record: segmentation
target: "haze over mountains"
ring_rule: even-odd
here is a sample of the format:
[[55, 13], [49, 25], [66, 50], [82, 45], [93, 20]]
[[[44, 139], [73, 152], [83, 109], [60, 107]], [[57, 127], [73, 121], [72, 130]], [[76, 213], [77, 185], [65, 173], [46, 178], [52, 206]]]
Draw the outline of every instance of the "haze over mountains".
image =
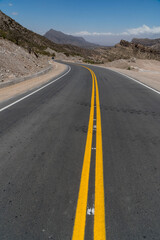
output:
[[[83, 32], [75, 33], [75, 36], [83, 37], [86, 41], [92, 42], [92, 43], [101, 45], [102, 46], [113, 46], [121, 41], [121, 39], [125, 40], [130, 42], [133, 38], [142, 38], [155, 39], [160, 38], [160, 34], [155, 34], [149, 33], [151, 34], [143, 33], [138, 33], [139, 29], [139, 28], [135, 29], [129, 29], [127, 33], [127, 30], [126, 33], [121, 32], [119, 33], [106, 32], [102, 33], [98, 32], [89, 32], [85, 31]], [[142, 31], [146, 29], [144, 28], [148, 26], [142, 26]], [[135, 34], [131, 33], [129, 31], [134, 32], [135, 30]]]
[[98, 46], [98, 45], [91, 43], [87, 41], [82, 37], [72, 36], [73, 35], [64, 34], [63, 32], [54, 30], [55, 29], [50, 29], [44, 36], [55, 43], [60, 44], [69, 44], [74, 45], [80, 47], [89, 48], [93, 48]]
[[[51, 41], [57, 44], [67, 44], [76, 46], [84, 48], [90, 48], [103, 47], [87, 41], [82, 37], [79, 37], [71, 35], [66, 34], [60, 31], [55, 31], [57, 30], [50, 29], [44, 36]], [[143, 38], [133, 38], [131, 41], [131, 43], [145, 45], [143, 46], [150, 47], [156, 50], [160, 50], [160, 38], [155, 39]]]

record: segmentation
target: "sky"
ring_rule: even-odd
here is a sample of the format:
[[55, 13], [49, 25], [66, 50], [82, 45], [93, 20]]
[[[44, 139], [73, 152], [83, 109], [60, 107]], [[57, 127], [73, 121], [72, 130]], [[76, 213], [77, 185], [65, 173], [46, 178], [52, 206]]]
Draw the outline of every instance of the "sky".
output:
[[120, 39], [130, 40], [134, 37], [140, 38], [145, 37], [153, 38], [160, 37], [160, 0], [98, 0], [100, 1], [92, 0], [38, 0], [0, 0], [0, 9], [25, 27], [42, 35], [50, 29], [52, 28], [65, 33], [84, 37], [86, 40], [108, 46], [113, 45], [121, 40]]

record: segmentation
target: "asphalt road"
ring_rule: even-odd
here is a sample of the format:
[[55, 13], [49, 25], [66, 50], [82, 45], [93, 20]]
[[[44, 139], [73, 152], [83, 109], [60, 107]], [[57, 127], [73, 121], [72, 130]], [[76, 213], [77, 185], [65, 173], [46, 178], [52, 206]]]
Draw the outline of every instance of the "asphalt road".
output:
[[[71, 71], [65, 76], [47, 87], [12, 106], [0, 112], [0, 240], [44, 240], [48, 239], [61, 240], [79, 240], [83, 239], [90, 240], [144, 240], [160, 240], [160, 95], [131, 80], [114, 72], [96, 67], [89, 67], [94, 71], [95, 75], [85, 68], [70, 63]], [[0, 108], [6, 106], [24, 96], [24, 95], [0, 104]], [[95, 87], [98, 81], [98, 88]]]

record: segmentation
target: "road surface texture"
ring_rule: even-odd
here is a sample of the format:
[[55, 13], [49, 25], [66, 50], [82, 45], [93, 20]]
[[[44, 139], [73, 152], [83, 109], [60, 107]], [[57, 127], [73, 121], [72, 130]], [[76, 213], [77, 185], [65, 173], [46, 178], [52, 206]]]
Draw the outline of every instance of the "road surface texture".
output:
[[0, 235], [0, 240], [44, 240], [48, 239], [61, 240], [144, 240], [160, 240], [160, 95], [153, 91], [125, 77], [111, 71], [96, 67], [87, 68], [69, 63], [71, 69], [69, 73], [51, 84], [5, 109], [3, 108], [24, 97], [24, 95], [0, 104]]

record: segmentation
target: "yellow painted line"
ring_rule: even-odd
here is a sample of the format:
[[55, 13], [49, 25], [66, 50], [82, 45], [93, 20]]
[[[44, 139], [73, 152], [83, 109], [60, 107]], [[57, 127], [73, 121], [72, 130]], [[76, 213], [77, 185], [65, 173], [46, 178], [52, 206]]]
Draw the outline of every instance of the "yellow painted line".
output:
[[103, 155], [102, 140], [102, 136], [101, 117], [100, 106], [99, 93], [97, 79], [94, 73], [96, 88], [96, 115], [97, 123], [96, 142], [96, 157], [95, 176], [95, 207], [94, 226], [94, 240], [104, 240], [106, 239], [105, 220], [105, 210], [104, 191], [104, 186], [103, 167]]
[[96, 131], [96, 153], [95, 176], [95, 209], [94, 214], [95, 212], [94, 221], [94, 240], [106, 240], [105, 219], [105, 209], [104, 190], [103, 167], [103, 159], [102, 136], [101, 117], [100, 106], [99, 93], [97, 80], [96, 76], [92, 70], [84, 66], [84, 68], [88, 69], [92, 76], [92, 90], [91, 103], [89, 123], [85, 151], [83, 165], [79, 192], [76, 212], [72, 240], [84, 240], [85, 232], [86, 217], [87, 205], [88, 196], [89, 178], [90, 171], [91, 155], [92, 142], [93, 132], [94, 108], [94, 92], [96, 87], [96, 124], [97, 122]]
[[86, 217], [87, 205], [88, 196], [89, 178], [90, 171], [91, 153], [92, 144], [93, 128], [94, 108], [94, 90], [95, 92], [94, 77], [92, 73], [92, 89], [91, 104], [89, 121], [88, 128], [86, 144], [84, 157], [82, 170], [80, 186], [79, 191], [77, 206], [74, 225], [73, 231], [72, 240], [84, 240], [85, 232]]

